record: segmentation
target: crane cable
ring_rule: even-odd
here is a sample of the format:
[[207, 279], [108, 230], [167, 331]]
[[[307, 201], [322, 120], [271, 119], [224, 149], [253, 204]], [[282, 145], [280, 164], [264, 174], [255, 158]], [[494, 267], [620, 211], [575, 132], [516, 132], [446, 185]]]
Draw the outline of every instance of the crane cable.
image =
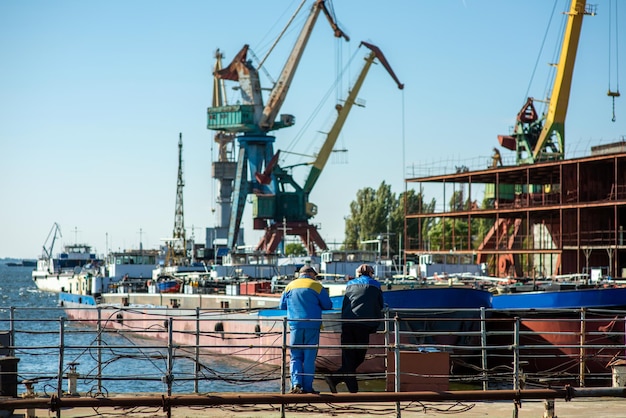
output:
[[[309, 117], [302, 126], [286, 147], [287, 152], [293, 150], [299, 142], [299, 141], [303, 139], [305, 134], [317, 115], [319, 114], [333, 92], [336, 91], [338, 85], [340, 84], [342, 75], [348, 70], [350, 65], [355, 59], [361, 50], [357, 48], [341, 71], [339, 75], [325, 93]], [[313, 144], [310, 140], [306, 149], [303, 153], [306, 154], [310, 154], [310, 149]], [[336, 115], [336, 111], [333, 117]]]
[[267, 58], [272, 52], [285, 33], [300, 11], [305, 4], [306, 0], [302, 0], [302, 1], [296, 10], [292, 15], [288, 22], [280, 33], [275, 40], [265, 55], [258, 63], [257, 70], [261, 68]]
[[[555, 11], [558, 4], [558, 0], [555, 0], [553, 4], [552, 12], [551, 12], [542, 41], [541, 46], [539, 50], [527, 88], [523, 101], [524, 103], [530, 94], [530, 90], [539, 65], [540, 59], [543, 53], [554, 15], [555, 15]], [[546, 86], [544, 90], [549, 91], [549, 86]], [[546, 84], [550, 84], [549, 80]], [[558, 54], [555, 51], [554, 55]], [[556, 48], [558, 49], [558, 44]]]
[[[618, 50], [619, 52], [618, 43], [618, 25], [617, 0], [613, 11], [612, 2], [611, 0], [609, 3], [609, 51], [608, 88], [607, 94], [612, 100], [612, 122], [616, 122], [615, 109], [615, 98], [620, 97], [619, 88], [619, 71]], [[614, 92], [611, 88], [611, 61], [612, 49], [611, 40], [613, 33], [611, 23], [611, 13], [614, 13], [615, 19], [615, 47], [616, 85], [616, 89]]]
[[[350, 89], [349, 79], [350, 81], [352, 79], [350, 69], [353, 67], [349, 66], [344, 70], [343, 63], [345, 57], [343, 49], [344, 45], [340, 38], [337, 38], [334, 43], [335, 47], [335, 77], [337, 81], [335, 89], [335, 103], [339, 104], [343, 101], [344, 87], [343, 83], [344, 79], [348, 80], [348, 89]], [[335, 147], [331, 152], [334, 153], [341, 152], [342, 156], [346, 156], [348, 151], [345, 145], [344, 136], [341, 131], [337, 140], [339, 144], [339, 148]], [[335, 12], [334, 5], [331, 0], [327, 4], [330, 14], [335, 22], [339, 22]], [[351, 63], [355, 58], [356, 51], [349, 59]], [[343, 159], [342, 163], [346, 163], [348, 161]], [[356, 48], [360, 51], [360, 46]]]

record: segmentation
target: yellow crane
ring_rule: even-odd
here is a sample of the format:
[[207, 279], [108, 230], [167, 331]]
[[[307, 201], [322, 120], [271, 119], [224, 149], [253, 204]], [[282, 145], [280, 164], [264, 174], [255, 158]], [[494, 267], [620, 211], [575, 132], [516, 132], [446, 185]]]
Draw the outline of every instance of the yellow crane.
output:
[[595, 6], [586, 6], [586, 0], [572, 0], [568, 14], [567, 24], [564, 32], [562, 45], [553, 88], [549, 100], [547, 115], [539, 117], [534, 107], [533, 98], [528, 98], [518, 115], [515, 130], [511, 135], [501, 135], [497, 138], [503, 147], [516, 151], [518, 164], [531, 164], [536, 162], [552, 160], [562, 160], [564, 156], [565, 139], [564, 130], [566, 116], [568, 107], [574, 68], [583, 19], [584, 15], [595, 15]]
[[[565, 140], [564, 127], [569, 101], [573, 74], [583, 19], [587, 15], [595, 15], [595, 6], [587, 5], [585, 0], [572, 0], [567, 15], [567, 22], [563, 35], [562, 44], [553, 87], [549, 100], [547, 114], [540, 117], [535, 108], [533, 98], [529, 97], [517, 115], [515, 130], [511, 135], [499, 135], [498, 140], [503, 147], [515, 151], [517, 164], [532, 164], [544, 161], [563, 160], [565, 153]], [[477, 263], [488, 262], [488, 256], [480, 250], [489, 246], [489, 241], [498, 240], [498, 244], [513, 250], [522, 220], [499, 219], [486, 235], [478, 250]], [[552, 185], [512, 185], [500, 183], [498, 194], [494, 184], [486, 184], [485, 198], [504, 200], [503, 196], [512, 196], [514, 189], [516, 193], [534, 193], [550, 187]], [[516, 276], [523, 273], [514, 253], [498, 256], [497, 271], [498, 276], [506, 276], [513, 271]], [[497, 168], [500, 157], [498, 150], [494, 149], [493, 168]]]

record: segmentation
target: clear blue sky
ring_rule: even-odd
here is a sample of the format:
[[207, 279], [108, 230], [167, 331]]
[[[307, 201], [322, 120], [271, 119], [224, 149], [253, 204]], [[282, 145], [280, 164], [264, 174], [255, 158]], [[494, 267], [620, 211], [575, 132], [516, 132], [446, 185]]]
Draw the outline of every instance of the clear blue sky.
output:
[[[210, 177], [215, 151], [212, 132], [206, 129], [206, 108], [211, 104], [213, 53], [219, 47], [228, 63], [246, 42], [262, 58], [300, 1], [279, 0], [199, 1], [78, 1], [3, 0], [0, 4], [0, 187], [0, 256], [36, 258], [54, 221], [62, 225], [63, 243], [88, 242], [103, 254], [108, 249], [137, 248], [141, 236], [145, 247], [155, 247], [173, 232], [176, 191], [178, 133], [183, 133], [185, 227], [203, 240], [205, 227], [214, 226], [212, 211], [217, 189]], [[548, 0], [504, 1], [472, 0], [336, 0], [331, 4], [341, 27], [353, 38], [349, 44], [335, 39], [325, 18], [321, 15], [281, 112], [296, 115], [296, 126], [278, 131], [275, 148], [306, 154], [316, 153], [333, 120], [336, 98], [343, 98], [360, 70], [366, 51], [356, 49], [362, 39], [380, 46], [406, 89], [401, 93], [381, 65], [371, 70], [359, 95], [367, 107], [353, 108], [336, 147], [349, 149], [343, 164], [328, 163], [310, 198], [318, 205], [322, 236], [330, 243], [344, 239], [344, 219], [357, 190], [387, 182], [395, 193], [403, 192], [407, 166], [462, 165], [486, 164], [499, 134], [507, 134], [526, 96], [545, 97], [549, 71], [561, 29], [561, 15], [569, 1], [558, 0], [543, 55], [539, 55], [554, 3]], [[614, 141], [626, 134], [626, 96], [616, 100], [616, 122], [611, 122], [611, 101], [606, 95], [609, 84], [609, 0], [599, 0], [597, 17], [585, 17], [566, 124], [566, 152], [569, 156], [587, 153], [590, 146]], [[266, 62], [267, 71], [277, 79], [302, 18]], [[626, 26], [619, 27], [620, 65], [619, 81], [626, 87]], [[252, 234], [249, 207], [244, 214], [247, 244], [256, 244], [259, 234]], [[342, 74], [340, 90], [332, 90], [333, 81], [355, 53], [347, 72]], [[283, 165], [301, 163], [305, 157], [288, 156]], [[302, 180], [309, 170], [302, 168], [294, 175]], [[613, 55], [613, 89], [617, 72]]]

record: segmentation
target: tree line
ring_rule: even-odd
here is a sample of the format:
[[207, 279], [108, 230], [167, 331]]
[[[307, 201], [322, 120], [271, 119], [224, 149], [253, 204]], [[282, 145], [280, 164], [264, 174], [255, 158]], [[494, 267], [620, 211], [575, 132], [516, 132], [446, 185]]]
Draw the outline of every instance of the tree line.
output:
[[[411, 189], [398, 194], [392, 192], [391, 186], [383, 181], [377, 189], [369, 187], [358, 190], [355, 199], [350, 204], [350, 213], [345, 219], [345, 236], [342, 249], [349, 250], [364, 249], [380, 251], [382, 256], [395, 256], [408, 247], [435, 250], [458, 248], [468, 248], [467, 237], [471, 237], [471, 248], [476, 249], [493, 222], [479, 219], [472, 220], [471, 224], [466, 221], [436, 218], [406, 219], [406, 214], [431, 213], [435, 211], [436, 199], [427, 200], [423, 193]], [[462, 189], [453, 193], [448, 206], [449, 211], [467, 210], [476, 203], [465, 197]], [[287, 254], [301, 255], [305, 254], [305, 248], [300, 244], [287, 244], [285, 249]], [[409, 242], [405, 242], [405, 228]], [[489, 205], [484, 200], [482, 206]]]

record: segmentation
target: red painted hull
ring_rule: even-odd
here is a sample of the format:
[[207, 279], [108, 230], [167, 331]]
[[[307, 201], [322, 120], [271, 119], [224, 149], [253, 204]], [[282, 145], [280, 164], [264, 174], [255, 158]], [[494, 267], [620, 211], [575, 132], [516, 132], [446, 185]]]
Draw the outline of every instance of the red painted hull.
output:
[[[101, 326], [110, 329], [130, 331], [134, 336], [167, 341], [170, 334], [169, 330], [170, 322], [172, 327], [172, 341], [179, 346], [195, 346], [199, 344], [203, 349], [210, 352], [235, 356], [244, 360], [278, 366], [282, 365], [283, 351], [283, 317], [261, 317], [255, 314], [239, 313], [228, 314], [202, 312], [198, 321], [194, 311], [169, 308], [154, 309], [130, 307], [121, 309], [115, 308], [101, 310]], [[339, 368], [341, 361], [341, 350], [325, 346], [340, 346], [340, 333], [327, 327], [321, 334], [317, 363], [319, 371], [330, 371]], [[75, 308], [68, 302], [65, 307], [68, 319], [94, 324], [98, 323], [98, 308]], [[363, 373], [380, 373], [384, 370], [383, 349], [373, 349], [368, 353], [368, 357], [359, 371]], [[290, 362], [288, 349], [286, 355], [286, 363]], [[381, 355], [377, 356], [376, 351], [380, 351]]]
[[[535, 379], [555, 383], [575, 383], [584, 380], [587, 386], [594, 386], [594, 380], [604, 382], [611, 373], [611, 361], [618, 357], [623, 358], [625, 354], [623, 316], [619, 317], [617, 312], [587, 313], [584, 323], [576, 313], [568, 313], [556, 311], [551, 314], [544, 312], [524, 312], [520, 321], [519, 351], [522, 369], [525, 373], [533, 374]], [[501, 324], [496, 328], [510, 330], [510, 335], [497, 337], [492, 344], [514, 347], [513, 334], [514, 314], [510, 314], [507, 325]], [[491, 357], [493, 367], [493, 362], [512, 367], [513, 355], [511, 349], [500, 353], [501, 357], [495, 356]]]

